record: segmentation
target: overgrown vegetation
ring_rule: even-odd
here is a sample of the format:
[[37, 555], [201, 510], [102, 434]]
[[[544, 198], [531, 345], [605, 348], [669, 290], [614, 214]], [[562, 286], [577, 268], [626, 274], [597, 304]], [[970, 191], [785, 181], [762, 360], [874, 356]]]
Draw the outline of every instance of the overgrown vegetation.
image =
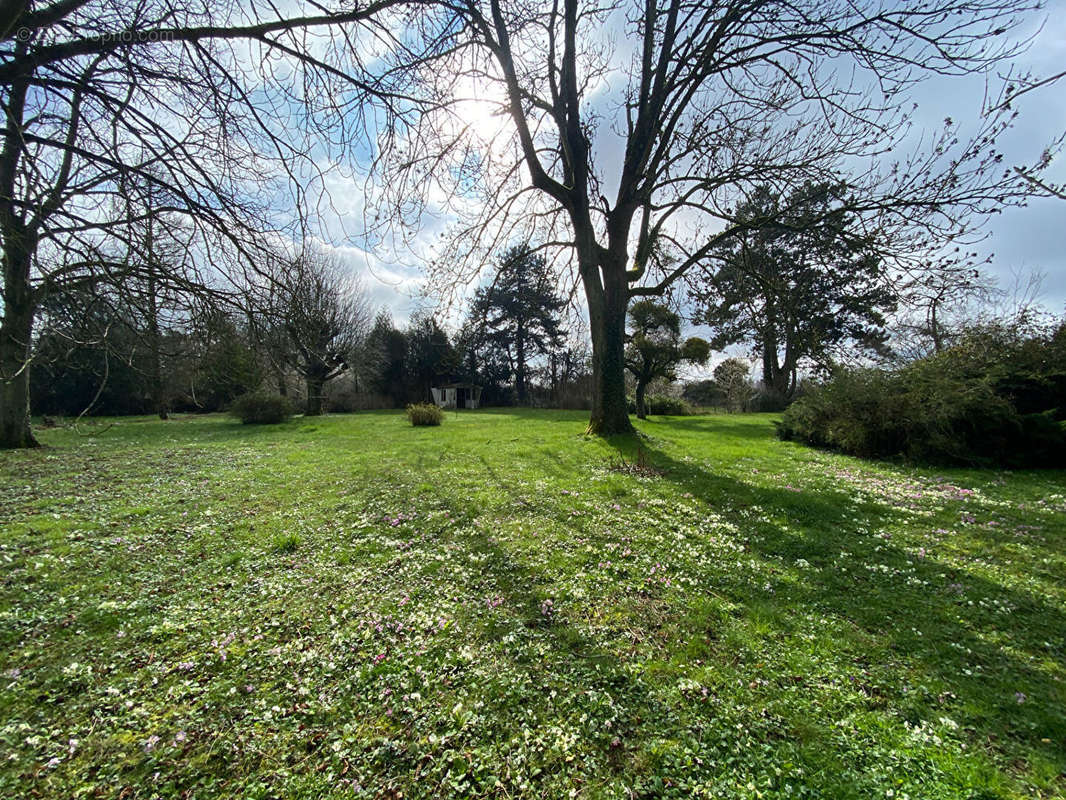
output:
[[[647, 396], [644, 400], [646, 408], [646, 414], [657, 415], [684, 416], [695, 414], [697, 410], [682, 398], [656, 394]], [[635, 415], [638, 411], [638, 405], [635, 397], [627, 397], [628, 410]]]
[[1050, 331], [1022, 333], [1006, 325], [990, 325], [972, 329], [956, 346], [891, 371], [874, 369], [842, 370], [787, 409], [779, 426], [779, 436], [866, 457], [900, 456], [919, 462], [1013, 466], [1066, 466], [1066, 324]]
[[661, 797], [1011, 800], [1066, 795], [1066, 472], [999, 473], [880, 465], [775, 440], [770, 416], [722, 415], [639, 422], [643, 438], [578, 437], [582, 412], [463, 412], [427, 437], [412, 436], [402, 415], [389, 411], [315, 418], [313, 423], [250, 429], [223, 416], [119, 419], [95, 437], [62, 428], [41, 430], [42, 450], [0, 453], [0, 750], [0, 797], [246, 798]]
[[409, 404], [406, 408], [407, 417], [413, 426], [439, 426], [443, 420], [443, 411], [436, 405], [432, 403], [421, 403], [417, 404]]
[[231, 415], [239, 419], [245, 424], [277, 424], [288, 420], [294, 412], [293, 406], [287, 398], [262, 392], [256, 392], [243, 395], [234, 401], [230, 410]]

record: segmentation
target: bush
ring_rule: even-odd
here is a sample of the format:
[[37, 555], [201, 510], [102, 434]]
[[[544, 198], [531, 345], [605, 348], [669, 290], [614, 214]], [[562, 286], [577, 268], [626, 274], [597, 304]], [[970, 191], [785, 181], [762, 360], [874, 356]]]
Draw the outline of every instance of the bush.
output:
[[725, 405], [725, 394], [715, 381], [708, 379], [686, 383], [683, 388], [682, 397], [685, 401], [695, 406], [712, 407]]
[[443, 412], [438, 406], [432, 403], [407, 404], [406, 411], [408, 418], [413, 426], [439, 426], [443, 419]]
[[286, 397], [264, 393], [250, 393], [239, 397], [232, 403], [230, 413], [245, 424], [275, 424], [283, 422], [290, 418], [294, 412], [292, 405]]
[[682, 399], [668, 396], [654, 395], [646, 398], [646, 401], [649, 413], [655, 415], [667, 415], [682, 416], [694, 414], [694, 409], [686, 402]]
[[[693, 415], [697, 412], [690, 404], [683, 399], [664, 395], [647, 395], [645, 399], [648, 415], [661, 415], [682, 416]], [[636, 414], [636, 403], [635, 398], [627, 396], [627, 408], [630, 414]]]
[[1024, 466], [1066, 466], [1066, 427], [1063, 423], [1062, 388], [1066, 373], [1060, 335], [1022, 338], [998, 328], [974, 331], [955, 347], [892, 371], [870, 369], [841, 372], [788, 407], [778, 428], [778, 436], [865, 457], [901, 456], [911, 461], [943, 464]]
[[781, 412], [787, 408], [793, 399], [783, 393], [763, 384], [758, 384], [755, 393], [748, 404], [749, 410], [757, 412]]

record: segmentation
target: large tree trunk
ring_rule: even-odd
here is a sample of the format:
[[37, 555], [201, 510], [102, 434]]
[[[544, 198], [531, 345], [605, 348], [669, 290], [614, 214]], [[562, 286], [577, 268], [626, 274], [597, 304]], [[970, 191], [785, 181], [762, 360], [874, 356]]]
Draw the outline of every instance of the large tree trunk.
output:
[[4, 315], [0, 325], [0, 448], [28, 448], [38, 446], [30, 425], [29, 360], [34, 310], [31, 289], [29, 283], [29, 255], [24, 253], [12, 253], [9, 245], [4, 262]]
[[642, 380], [637, 380], [635, 392], [636, 398], [636, 414], [639, 419], [646, 419], [647, 415], [647, 410], [645, 400], [645, 395], [647, 386], [646, 382]]
[[154, 276], [149, 280], [148, 291], [148, 318], [150, 345], [152, 402], [156, 412], [161, 420], [167, 420], [169, 415], [169, 405], [162, 373], [161, 335], [158, 318], [158, 302], [156, 296], [157, 285]]
[[775, 368], [770, 385], [774, 392], [786, 398], [790, 395], [790, 371], [775, 365]]
[[[6, 101], [5, 128], [0, 156], [0, 233], [2, 237], [3, 299], [3, 316], [0, 320], [0, 448], [25, 448], [38, 446], [30, 428], [29, 360], [35, 301], [30, 279], [31, 260], [36, 247], [36, 236], [31, 234], [14, 204], [17, 169], [23, 147], [22, 128], [25, 101], [30, 83], [30, 75], [23, 75], [10, 87]], [[26, 44], [20, 41], [15, 48], [21, 54], [25, 52]]]
[[307, 399], [306, 397], [305, 416], [318, 416], [323, 414], [323, 398], [325, 381], [322, 377], [315, 375], [308, 375], [306, 379]]
[[790, 373], [787, 364], [783, 367], [780, 362], [778, 351], [778, 341], [771, 325], [764, 331], [762, 360], [763, 364], [762, 377], [763, 386], [767, 389], [783, 398], [791, 397], [792, 390], [790, 386]]
[[517, 401], [520, 406], [525, 406], [527, 402], [526, 375], [526, 363], [524, 340], [520, 327], [516, 337], [516, 379]]
[[604, 283], [600, 281], [599, 270], [595, 267], [581, 269], [588, 304], [593, 353], [592, 357], [593, 385], [592, 410], [587, 432], [592, 434], [609, 435], [634, 432], [626, 406], [624, 371], [624, 350], [625, 320], [628, 301], [628, 289], [624, 268], [604, 271]]

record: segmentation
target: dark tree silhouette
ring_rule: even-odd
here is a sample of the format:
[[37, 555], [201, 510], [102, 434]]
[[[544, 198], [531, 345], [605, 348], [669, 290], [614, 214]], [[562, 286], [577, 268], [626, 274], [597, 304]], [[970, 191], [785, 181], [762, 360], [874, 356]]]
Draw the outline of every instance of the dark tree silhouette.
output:
[[416, 402], [429, 402], [431, 398], [431, 389], [434, 383], [454, 377], [460, 366], [459, 356], [446, 333], [432, 316], [420, 313], [412, 319], [405, 333], [406, 344], [405, 371], [409, 389], [408, 396], [413, 397]]
[[400, 406], [406, 400], [405, 371], [405, 362], [407, 355], [407, 338], [403, 331], [396, 328], [388, 311], [380, 311], [369, 333], [364, 347], [368, 388], [375, 393], [389, 398], [389, 402], [394, 406]]
[[557, 292], [554, 278], [544, 257], [531, 251], [528, 246], [515, 246], [506, 251], [498, 260], [495, 281], [477, 291], [471, 312], [475, 322], [482, 322], [482, 336], [485, 342], [505, 352], [512, 367], [518, 404], [528, 403], [527, 383], [530, 361], [538, 356], [547, 355], [560, 347], [566, 334], [561, 325], [561, 312], [566, 302]]
[[654, 380], [660, 378], [676, 380], [676, 367], [683, 362], [705, 365], [711, 352], [711, 344], [700, 338], [692, 337], [682, 342], [680, 332], [680, 317], [666, 306], [651, 300], [640, 300], [631, 305], [629, 311], [631, 329], [628, 335], [625, 356], [626, 367], [635, 378], [635, 393], [637, 417], [644, 420], [647, 415], [645, 396], [647, 386]]
[[689, 286], [698, 306], [697, 319], [712, 328], [711, 346], [719, 350], [736, 343], [752, 341], [754, 352], [761, 360], [763, 385], [780, 397], [791, 397], [796, 387], [797, 369], [805, 361], [823, 365], [834, 348], [848, 341], [871, 347], [883, 347], [886, 338], [884, 314], [895, 310], [896, 296], [885, 264], [846, 208], [843, 185], [805, 184], [782, 199], [770, 185], [759, 186], [751, 198], [734, 209], [733, 217], [743, 230], [714, 247], [705, 266], [689, 274]]

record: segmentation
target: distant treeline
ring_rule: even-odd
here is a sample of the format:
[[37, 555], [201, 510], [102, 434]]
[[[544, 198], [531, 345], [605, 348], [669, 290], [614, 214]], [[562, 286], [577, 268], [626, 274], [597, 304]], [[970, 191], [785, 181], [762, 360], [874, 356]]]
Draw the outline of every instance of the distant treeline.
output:
[[[284, 395], [301, 407], [307, 401], [307, 382], [299, 370], [300, 352], [288, 336], [265, 335], [263, 320], [198, 302], [170, 314], [155, 336], [138, 308], [84, 293], [52, 298], [36, 341], [30, 375], [33, 409], [40, 415], [122, 415], [176, 412], [209, 412], [227, 409], [237, 397], [258, 390]], [[349, 411], [372, 408], [394, 408], [430, 399], [431, 386], [465, 380], [482, 386], [481, 405], [512, 405], [518, 401], [513, 364], [505, 348], [465, 331], [450, 336], [431, 316], [419, 315], [400, 327], [384, 311], [336, 358], [344, 363], [324, 387], [324, 410]], [[573, 346], [559, 346], [529, 367], [525, 390], [527, 404], [556, 407], [588, 408], [591, 393], [588, 354]]]

